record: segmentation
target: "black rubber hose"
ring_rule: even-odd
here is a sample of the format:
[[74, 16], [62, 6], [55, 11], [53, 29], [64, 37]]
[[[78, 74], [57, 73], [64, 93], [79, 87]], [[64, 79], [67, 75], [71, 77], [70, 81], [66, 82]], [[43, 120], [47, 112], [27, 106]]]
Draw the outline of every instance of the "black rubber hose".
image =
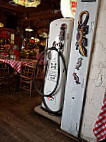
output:
[[[52, 96], [55, 92], [57, 88], [59, 82], [60, 74], [60, 66], [59, 53], [57, 48], [53, 47], [51, 48], [49, 48], [43, 51], [38, 60], [36, 64], [36, 65], [34, 73], [34, 85], [37, 91], [40, 95], [44, 97], [48, 97]], [[38, 86], [37, 88], [36, 80], [37, 68], [41, 58], [42, 58], [42, 56], [49, 50], [56, 50], [54, 51], [58, 52], [58, 74], [56, 84], [53, 90], [50, 94], [45, 94], [39, 91]], [[45, 74], [46, 74], [46, 73], [45, 72]]]
[[[60, 116], [62, 112], [62, 108], [61, 107], [58, 111], [54, 111], [49, 108], [46, 102], [44, 97], [42, 97], [42, 101], [46, 109], [42, 108], [44, 107], [41, 108], [49, 112], [50, 113], [54, 114], [55, 115]], [[66, 76], [67, 78], [67, 70], [64, 57], [62, 53], [62, 52], [59, 51], [58, 54], [59, 52], [59, 57], [61, 57], [64, 67]], [[60, 64], [58, 64], [59, 66], [60, 69]], [[42, 88], [42, 92], [43, 94], [43, 90]]]
[[67, 78], [67, 69], [64, 56], [63, 55], [61, 51], [59, 51], [59, 57], [60, 55], [63, 63], [66, 76]]

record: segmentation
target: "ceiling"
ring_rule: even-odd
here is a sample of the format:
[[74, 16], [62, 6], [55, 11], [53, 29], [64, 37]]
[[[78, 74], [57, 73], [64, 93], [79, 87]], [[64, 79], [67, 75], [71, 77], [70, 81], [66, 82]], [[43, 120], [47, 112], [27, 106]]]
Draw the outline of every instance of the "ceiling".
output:
[[26, 13], [30, 14], [29, 13], [37, 12], [41, 12], [51, 10], [60, 10], [60, 0], [41, 0], [41, 4], [39, 5], [35, 8], [27, 8], [22, 6], [16, 5], [17, 6], [13, 5], [12, 6], [9, 2], [12, 0], [0, 0], [0, 12], [2, 12], [14, 14]]
[[39, 5], [35, 8], [31, 8], [18, 5], [11, 5], [9, 2], [12, 0], [0, 0], [0, 21], [3, 22], [4, 26], [7, 28], [9, 28], [16, 29], [17, 25], [21, 30], [25, 29], [28, 25], [32, 25], [30, 26], [33, 27], [34, 31], [36, 31], [36, 29], [40, 29], [43, 28], [48, 30], [50, 22], [54, 20], [55, 19], [62, 17], [61, 15], [60, 8], [60, 0], [41, 0], [41, 4]]

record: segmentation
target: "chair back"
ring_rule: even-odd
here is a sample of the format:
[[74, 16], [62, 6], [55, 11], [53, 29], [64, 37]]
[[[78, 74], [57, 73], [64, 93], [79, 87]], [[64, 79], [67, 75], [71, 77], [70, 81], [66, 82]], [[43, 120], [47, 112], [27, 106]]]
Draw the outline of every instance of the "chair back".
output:
[[32, 79], [33, 77], [35, 67], [34, 66], [30, 66], [25, 64], [23, 64], [21, 68], [21, 76], [26, 77], [28, 79]]
[[1, 62], [0, 63], [0, 79], [3, 78], [4, 78], [9, 75], [9, 64], [8, 64]]

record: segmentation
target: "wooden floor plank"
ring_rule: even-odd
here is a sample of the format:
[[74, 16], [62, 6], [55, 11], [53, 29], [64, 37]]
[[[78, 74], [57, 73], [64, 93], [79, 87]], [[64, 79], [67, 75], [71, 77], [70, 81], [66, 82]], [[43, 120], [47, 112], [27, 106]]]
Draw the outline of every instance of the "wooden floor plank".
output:
[[41, 97], [36, 93], [34, 97], [30, 98], [28, 94], [25, 93], [27, 92], [14, 92], [12, 91], [9, 95], [8, 90], [1, 88], [0, 88], [0, 142], [75, 142], [72, 139], [64, 135], [57, 131], [57, 130], [59, 127], [59, 125], [52, 121], [34, 112], [34, 107], [41, 104]]

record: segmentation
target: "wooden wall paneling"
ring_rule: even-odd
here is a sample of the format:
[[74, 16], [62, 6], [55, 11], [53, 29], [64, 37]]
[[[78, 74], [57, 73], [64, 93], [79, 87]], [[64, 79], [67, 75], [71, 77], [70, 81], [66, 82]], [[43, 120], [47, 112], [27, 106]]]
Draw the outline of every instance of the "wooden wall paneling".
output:
[[48, 32], [50, 22], [54, 20], [62, 17], [61, 13], [59, 12], [55, 14], [54, 15], [53, 10], [49, 10], [42, 13], [43, 12], [40, 12], [28, 14], [28, 18], [26, 18], [28, 19], [24, 18], [24, 14], [23, 13], [23, 18], [18, 19], [18, 26], [24, 30], [24, 29], [30, 25], [34, 30], [35, 32], [39, 29], [43, 29], [41, 28], [45, 29], [43, 28], [47, 29]]
[[4, 26], [5, 28], [7, 24], [7, 20], [6, 15], [1, 12], [0, 13], [0, 22], [4, 24]]

